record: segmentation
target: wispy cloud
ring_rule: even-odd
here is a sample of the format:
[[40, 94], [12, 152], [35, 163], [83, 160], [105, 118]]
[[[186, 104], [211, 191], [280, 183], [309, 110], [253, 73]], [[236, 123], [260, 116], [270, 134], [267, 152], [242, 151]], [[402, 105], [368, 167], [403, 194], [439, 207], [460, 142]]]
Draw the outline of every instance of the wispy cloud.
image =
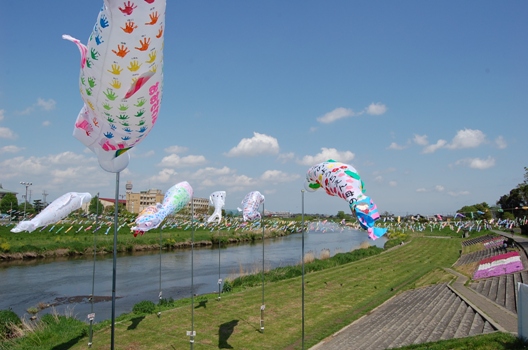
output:
[[361, 112], [355, 112], [351, 109], [342, 107], [339, 107], [317, 118], [317, 121], [321, 123], [326, 124], [332, 123], [338, 120], [351, 117], [358, 116], [365, 114], [374, 115], [381, 115], [387, 112], [387, 106], [379, 102], [377, 103], [371, 103], [368, 107], [364, 108]]
[[279, 145], [277, 139], [271, 136], [254, 132], [254, 136], [251, 138], [243, 138], [236, 147], [232, 148], [228, 153], [224, 154], [229, 157], [248, 156], [262, 155], [267, 154], [279, 154]]
[[188, 151], [188, 148], [183, 146], [174, 145], [166, 148], [163, 150], [167, 153], [172, 153], [179, 154], [184, 153]]
[[41, 110], [48, 111], [54, 110], [56, 106], [56, 102], [52, 99], [50, 99], [46, 100], [42, 98], [37, 98], [37, 102], [21, 111], [18, 111], [17, 114], [24, 115], [28, 115], [35, 111], [36, 108], [40, 108]]
[[487, 159], [473, 158], [469, 158], [461, 159], [455, 162], [455, 165], [461, 165], [470, 167], [470, 168], [482, 170], [490, 168], [494, 166], [496, 161], [493, 157], [489, 156]]
[[289, 174], [279, 170], [267, 170], [261, 175], [260, 179], [267, 182], [275, 183], [290, 182], [296, 180], [300, 178], [300, 174]]
[[193, 166], [202, 165], [207, 162], [205, 157], [201, 155], [190, 155], [181, 157], [176, 154], [172, 154], [162, 158], [162, 159], [158, 166], [167, 167], [180, 167]]
[[384, 104], [377, 102], [379, 103], [371, 103], [366, 109], [366, 113], [370, 115], [381, 115], [387, 112], [387, 108]]
[[0, 154], [7, 153], [16, 153], [21, 151], [25, 148], [23, 148], [13, 145], [7, 145], [9, 146], [5, 146], [1, 148], [0, 149]]
[[499, 149], [503, 149], [507, 148], [507, 144], [503, 136], [499, 136], [495, 139], [495, 143], [496, 145]]
[[11, 129], [3, 127], [0, 127], [0, 138], [11, 139], [16, 139], [18, 135], [11, 130]]
[[355, 155], [349, 151], [339, 151], [334, 148], [326, 148], [322, 147], [320, 152], [314, 156], [308, 155], [305, 156], [301, 159], [296, 162], [299, 164], [310, 166], [332, 159], [342, 162], [348, 162], [354, 159]]
[[354, 116], [355, 115], [354, 110], [341, 107], [339, 107], [330, 112], [327, 113], [322, 116], [317, 118], [317, 121], [324, 124], [332, 123], [338, 120], [345, 118]]

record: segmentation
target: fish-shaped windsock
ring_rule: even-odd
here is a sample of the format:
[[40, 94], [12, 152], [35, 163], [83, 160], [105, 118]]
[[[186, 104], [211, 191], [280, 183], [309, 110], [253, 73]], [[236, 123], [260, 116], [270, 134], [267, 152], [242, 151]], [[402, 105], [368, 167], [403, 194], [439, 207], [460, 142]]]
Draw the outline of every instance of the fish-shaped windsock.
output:
[[375, 222], [380, 216], [377, 207], [370, 197], [364, 195], [365, 191], [364, 184], [355, 168], [350, 165], [332, 160], [327, 160], [308, 169], [306, 176], [306, 181], [304, 186], [307, 191], [312, 192], [321, 187], [331, 196], [337, 196], [347, 201], [351, 210], [356, 216], [362, 228], [366, 229], [370, 238], [376, 239], [382, 236], [387, 232], [387, 228], [380, 228], [374, 227]]
[[238, 211], [242, 212], [244, 221], [252, 221], [256, 219], [260, 219], [262, 214], [258, 211], [260, 204], [264, 203], [265, 197], [258, 191], [253, 191], [248, 193], [245, 197], [242, 202], [242, 209], [237, 207]]
[[64, 218], [74, 211], [80, 208], [84, 204], [89, 203], [92, 197], [89, 193], [68, 192], [55, 200], [31, 220], [27, 221], [23, 221], [16, 225], [11, 231], [12, 232], [16, 233], [24, 231], [32, 232], [37, 228], [53, 224]]
[[222, 208], [224, 207], [225, 203], [226, 192], [224, 191], [216, 191], [211, 194], [209, 199], [211, 204], [215, 207], [213, 214], [207, 219], [208, 223], [212, 222], [216, 219], [220, 224], [222, 217]]
[[157, 228], [166, 217], [167, 215], [176, 213], [186, 206], [193, 196], [193, 190], [189, 183], [185, 181], [183, 181], [170, 188], [166, 193], [164, 197], [163, 203], [157, 203], [156, 206], [150, 206], [143, 210], [138, 216], [135, 221], [135, 226], [131, 230], [135, 232], [134, 237], [139, 233], [142, 234], [147, 231]]
[[73, 42], [79, 47], [81, 55], [81, 66], [79, 84], [80, 91], [84, 104], [76, 120], [73, 135], [96, 154], [100, 165], [105, 171], [117, 173], [128, 166], [129, 154], [125, 152], [141, 142], [153, 127], [157, 120], [162, 96], [163, 74], [163, 50], [166, 0], [143, 0], [139, 1], [105, 0], [86, 46], [68, 34], [62, 37]]

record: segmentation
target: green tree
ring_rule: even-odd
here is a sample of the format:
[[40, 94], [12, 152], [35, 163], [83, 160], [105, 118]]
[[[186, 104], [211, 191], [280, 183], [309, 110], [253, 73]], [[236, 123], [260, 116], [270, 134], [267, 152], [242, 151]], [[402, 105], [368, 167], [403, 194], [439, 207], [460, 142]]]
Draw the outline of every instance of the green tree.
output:
[[16, 196], [12, 193], [8, 193], [1, 199], [0, 204], [0, 212], [3, 213], [7, 213], [12, 209], [16, 211], [17, 209], [18, 211], [18, 200]]
[[33, 201], [33, 205], [35, 212], [36, 213], [40, 213], [44, 208], [44, 203], [43, 205], [42, 200], [35, 200]]
[[30, 215], [35, 213], [35, 209], [33, 207], [31, 203], [27, 202], [28, 203], [23, 202], [18, 205], [18, 210], [23, 213], [24, 213], [25, 210], [26, 216], [29, 215]]
[[511, 213], [515, 218], [523, 217], [528, 215], [528, 167], [524, 167], [525, 172], [524, 177], [524, 182], [520, 184], [515, 188], [510, 191], [509, 194], [501, 196], [497, 203], [500, 206], [501, 210], [499, 213], [499, 217], [504, 218], [504, 213], [507, 212]]
[[95, 196], [91, 199], [88, 210], [90, 214], [94, 214], [99, 215], [103, 213], [104, 208], [101, 202], [100, 201], [98, 196]]
[[484, 202], [478, 204], [474, 204], [470, 206], [465, 206], [458, 210], [457, 212], [458, 212], [466, 216], [466, 219], [488, 219], [488, 220], [492, 218], [492, 213], [490, 208], [488, 204]]
[[343, 211], [338, 211], [337, 214], [337, 218], [341, 220], [344, 219], [345, 219], [345, 212]]

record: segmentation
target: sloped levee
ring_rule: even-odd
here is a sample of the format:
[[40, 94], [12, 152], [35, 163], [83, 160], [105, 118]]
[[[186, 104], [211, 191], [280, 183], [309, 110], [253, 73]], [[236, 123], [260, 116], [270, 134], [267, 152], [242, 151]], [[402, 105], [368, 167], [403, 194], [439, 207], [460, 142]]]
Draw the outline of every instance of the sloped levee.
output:
[[396, 296], [365, 316], [361, 318], [322, 343], [311, 349], [373, 349], [388, 349], [413, 344], [417, 344], [447, 339], [458, 338], [493, 332], [497, 330], [489, 322], [444, 284], [438, 284], [405, 292]]
[[528, 271], [524, 270], [516, 273], [502, 275], [480, 280], [474, 281], [470, 284], [470, 288], [499, 305], [514, 313], [517, 313], [517, 307], [516, 303], [517, 297], [517, 283], [520, 282], [528, 285]]

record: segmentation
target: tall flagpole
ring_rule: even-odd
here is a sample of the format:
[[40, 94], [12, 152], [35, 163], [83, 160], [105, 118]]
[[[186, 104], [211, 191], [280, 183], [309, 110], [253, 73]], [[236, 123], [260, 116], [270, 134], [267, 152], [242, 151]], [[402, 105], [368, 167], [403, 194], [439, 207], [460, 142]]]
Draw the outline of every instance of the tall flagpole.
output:
[[264, 206], [264, 201], [262, 204], [262, 214], [261, 218], [262, 232], [262, 295], [261, 314], [261, 318], [260, 327], [262, 334], [264, 331], [264, 316], [265, 304], [264, 283], [265, 279], [264, 274], [265, 263], [264, 258], [264, 251], [265, 253], [264, 246], [265, 235], [264, 224], [264, 215], [265, 211]]
[[305, 242], [304, 238], [305, 240], [304, 213], [304, 190], [301, 190], [302, 198], [302, 218], [301, 222], [302, 236], [302, 251], [301, 255], [302, 265], [302, 349], [304, 350], [304, 343], [305, 323], [305, 309], [304, 305], [305, 289], [305, 284], [304, 279], [305, 273], [304, 258]]
[[113, 252], [113, 265], [112, 288], [112, 299], [111, 322], [111, 350], [114, 350], [115, 328], [115, 309], [116, 287], [116, 276], [117, 254], [117, 244], [118, 222], [118, 214], [119, 186], [120, 172], [116, 172], [115, 198], [114, 224], [114, 229]]

